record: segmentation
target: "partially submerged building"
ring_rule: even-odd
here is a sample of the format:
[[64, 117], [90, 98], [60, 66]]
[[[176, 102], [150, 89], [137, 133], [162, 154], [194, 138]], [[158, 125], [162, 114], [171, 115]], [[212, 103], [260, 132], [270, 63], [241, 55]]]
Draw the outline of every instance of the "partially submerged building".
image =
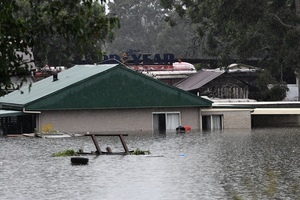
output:
[[[174, 85], [175, 86], [183, 90], [190, 92], [199, 96], [207, 96], [213, 103], [211, 108], [202, 109], [202, 118], [203, 128], [214, 129], [218, 129], [219, 127], [226, 128], [249, 128], [253, 127], [253, 112], [256, 106], [251, 104], [254, 103], [260, 98], [260, 94], [259, 90], [256, 86], [256, 79], [258, 78], [260, 70], [256, 67], [234, 64], [229, 66], [227, 70], [219, 69], [203, 69]], [[210, 122], [205, 128], [205, 122], [210, 120]]]
[[230, 99], [259, 99], [260, 95], [259, 90], [255, 84], [255, 79], [257, 78], [257, 74], [250, 71], [233, 71], [221, 70], [217, 69], [215, 70], [203, 69], [192, 75], [186, 79], [183, 80], [174, 85], [175, 86], [186, 91], [188, 91], [199, 96], [207, 96], [211, 98]]
[[147, 76], [129, 69], [122, 65], [118, 64], [107, 64], [103, 65], [78, 65], [59, 73], [56, 81], [51, 77], [49, 77], [6, 95], [0, 98], [0, 122], [1, 128], [4, 133], [20, 133], [38, 131], [42, 131], [43, 127], [51, 126], [54, 130], [69, 132], [94, 132], [125, 131], [174, 130], [181, 125], [187, 125], [196, 130], [202, 128], [202, 109], [211, 107], [212, 102], [180, 89], [166, 84]]

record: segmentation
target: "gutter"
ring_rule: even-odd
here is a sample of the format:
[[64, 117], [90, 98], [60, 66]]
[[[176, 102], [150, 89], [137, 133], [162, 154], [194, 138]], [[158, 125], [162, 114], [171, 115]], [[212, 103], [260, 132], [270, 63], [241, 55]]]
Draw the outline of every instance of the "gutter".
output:
[[251, 113], [255, 111], [254, 110], [253, 108], [212, 108], [208, 109], [201, 109], [202, 112], [217, 112], [232, 111], [232, 112], [239, 111], [250, 111]]
[[22, 105], [18, 104], [10, 104], [0, 103], [0, 109], [2, 109], [6, 110], [4, 109], [9, 110], [17, 110], [21, 111], [22, 109]]
[[36, 114], [40, 114], [42, 112], [40, 111], [26, 111], [24, 107], [23, 108], [23, 113]]

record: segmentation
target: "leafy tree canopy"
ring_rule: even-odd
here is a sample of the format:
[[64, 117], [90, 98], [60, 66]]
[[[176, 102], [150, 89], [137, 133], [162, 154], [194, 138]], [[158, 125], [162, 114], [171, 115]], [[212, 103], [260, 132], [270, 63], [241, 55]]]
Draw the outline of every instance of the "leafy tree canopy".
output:
[[[186, 18], [180, 18], [176, 12], [164, 9], [160, 4], [159, 0], [146, 0], [142, 1], [138, 0], [115, 0], [108, 3], [109, 14], [115, 14], [120, 20], [121, 28], [117, 30], [112, 43], [106, 43], [106, 50], [108, 54], [116, 54], [120, 55], [125, 51], [129, 49], [134, 50], [140, 50], [140, 53], [150, 53], [154, 54], [173, 53], [177, 58], [190, 57], [196, 54], [191, 48], [193, 40], [195, 36], [195, 29], [189, 22], [190, 20]], [[166, 16], [175, 18], [177, 21], [172, 21], [172, 28], [166, 20]]]
[[300, 69], [300, 18], [299, 14], [300, 6], [300, 1], [296, 0], [254, 0], [250, 1], [244, 0], [226, 0], [222, 1], [210, 0], [195, 1], [187, 0], [161, 0], [162, 5], [166, 8], [172, 10], [176, 10], [180, 16], [188, 17], [192, 22], [198, 26], [197, 31], [199, 44], [205, 47], [206, 54], [220, 58], [223, 62], [224, 66], [230, 64], [232, 58], [237, 58], [241, 63], [248, 59], [257, 59], [259, 66], [269, 69], [273, 76], [280, 82], [290, 78], [283, 75], [293, 73], [294, 69]]
[[[55, 65], [61, 65], [68, 64], [78, 56], [81, 60], [82, 55], [87, 56], [92, 60], [98, 60], [101, 53], [101, 46], [105, 41], [108, 35], [116, 26], [120, 26], [117, 17], [108, 17], [105, 13], [104, 6], [105, 0], [98, 1], [92, 0], [16, 0], [10, 1], [4, 0], [0, 0], [0, 85], [2, 89], [11, 85], [10, 76], [17, 75], [21, 76], [29, 72], [30, 67], [30, 61], [24, 62], [24, 56], [29, 56], [32, 62], [35, 57], [40, 64], [48, 61]], [[34, 57], [30, 52], [32, 49], [34, 53]]]

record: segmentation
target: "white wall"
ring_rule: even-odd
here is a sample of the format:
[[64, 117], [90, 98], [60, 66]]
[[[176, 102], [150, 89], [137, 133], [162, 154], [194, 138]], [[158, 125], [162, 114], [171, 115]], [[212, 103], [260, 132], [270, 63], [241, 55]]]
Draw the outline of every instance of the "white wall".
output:
[[43, 126], [51, 125], [54, 130], [69, 132], [97, 132], [120, 131], [153, 131], [153, 125], [152, 116], [153, 112], [179, 112], [181, 117], [181, 125], [189, 125], [193, 129], [199, 129], [199, 108], [158, 108], [156, 109], [133, 109], [111, 110], [90, 110], [62, 111], [44, 111], [40, 114], [40, 118], [39, 131], [41, 131]]
[[289, 89], [289, 90], [286, 94], [286, 99], [285, 97], [284, 101], [298, 101], [298, 95], [299, 97], [298, 90], [298, 85], [296, 84], [289, 84], [287, 85]]
[[213, 108], [209, 109], [203, 109], [201, 112], [202, 115], [223, 115], [223, 129], [251, 129], [251, 110], [249, 109], [222, 109]]

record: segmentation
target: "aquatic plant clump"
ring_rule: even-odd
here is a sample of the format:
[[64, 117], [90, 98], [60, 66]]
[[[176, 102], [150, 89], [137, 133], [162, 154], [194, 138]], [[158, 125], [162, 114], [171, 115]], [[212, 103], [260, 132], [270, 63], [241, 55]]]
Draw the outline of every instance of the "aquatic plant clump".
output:
[[55, 153], [52, 154], [52, 157], [58, 157], [73, 156], [77, 156], [78, 155], [74, 150], [70, 149], [68, 150], [62, 151]]
[[53, 130], [52, 125], [53, 124], [44, 124], [46, 125], [42, 125], [42, 133], [55, 133], [56, 131], [57, 130]]
[[131, 155], [147, 155], [151, 154], [149, 150], [145, 151], [146, 150], [141, 150], [138, 148], [133, 152], [132, 151]]

